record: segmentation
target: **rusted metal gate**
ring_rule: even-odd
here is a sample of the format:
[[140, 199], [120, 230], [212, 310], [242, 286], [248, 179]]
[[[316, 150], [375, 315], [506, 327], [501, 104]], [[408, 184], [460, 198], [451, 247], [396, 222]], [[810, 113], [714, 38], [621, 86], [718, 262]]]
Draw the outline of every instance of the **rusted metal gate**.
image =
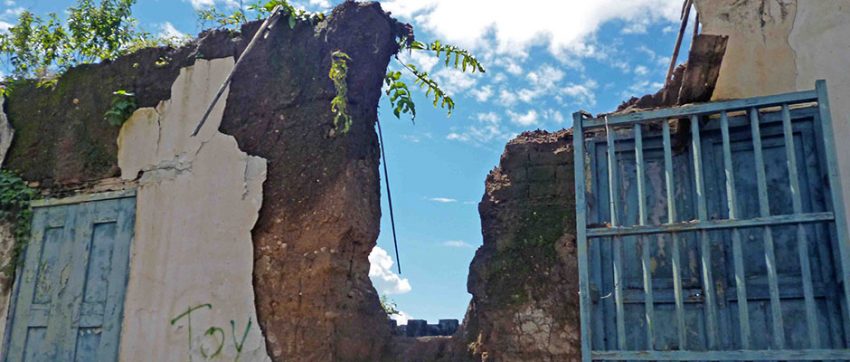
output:
[[825, 81], [817, 81], [815, 90], [596, 118], [580, 113], [574, 113], [577, 222], [581, 315], [582, 359], [589, 360], [850, 360], [850, 323], [847, 310], [850, 257], [845, 211], [841, 195]]

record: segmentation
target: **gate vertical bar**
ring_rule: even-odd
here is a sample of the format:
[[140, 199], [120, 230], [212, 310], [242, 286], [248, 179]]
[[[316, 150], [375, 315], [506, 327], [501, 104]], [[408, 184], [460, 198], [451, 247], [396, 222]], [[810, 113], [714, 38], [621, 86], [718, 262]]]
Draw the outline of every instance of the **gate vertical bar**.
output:
[[[616, 316], [617, 341], [618, 347], [622, 350], [626, 350], [625, 327], [625, 316], [622, 285], [623, 283], [622, 238], [615, 236], [613, 238], [613, 259], [614, 295], [615, 300]], [[616, 152], [615, 136], [612, 128], [606, 125], [606, 132], [607, 146], [606, 146], [608, 166], [609, 192], [610, 220], [612, 227], [620, 226], [618, 214], [619, 208], [619, 193], [620, 189], [619, 178], [617, 174], [618, 166]]]
[[[801, 275], [802, 279], [806, 314], [807, 330], [810, 344], [810, 348], [820, 348], [820, 338], [812, 282], [811, 264], [809, 260], [808, 243], [803, 224], [796, 224], [797, 237], [798, 255], [800, 261]], [[792, 199], [792, 209], [794, 214], [798, 215], [802, 213], [802, 202], [800, 192], [799, 179], [796, 158], [796, 149], [788, 104], [783, 104], [782, 109], [782, 113], [783, 131], [785, 143], [787, 166], [789, 173], [789, 180]]]
[[577, 249], [579, 276], [580, 322], [581, 346], [581, 354], [583, 362], [591, 362], [590, 310], [591, 306], [589, 290], [588, 261], [588, 242], [586, 232], [587, 223], [586, 206], [586, 192], [584, 142], [584, 134], [582, 124], [582, 112], [575, 112], [573, 116], [573, 131], [574, 167], [575, 183]]
[[[850, 309], [850, 249], [847, 226], [847, 218], [844, 203], [842, 186], [839, 177], [834, 136], [827, 89], [825, 80], [816, 80], [816, 90], [818, 97], [818, 105], [823, 135], [830, 189], [832, 197], [832, 204], [841, 262], [841, 267], [845, 306]], [[848, 326], [850, 322], [845, 321]]]
[[[672, 243], [672, 270], [674, 285], [674, 294], [678, 334], [679, 350], [686, 350], [686, 338], [683, 295], [682, 291], [681, 270], [681, 265], [679, 245], [679, 240], [676, 233], [671, 233]], [[663, 150], [664, 154], [666, 191], [668, 211], [668, 223], [671, 224], [675, 223], [677, 218], [676, 211], [673, 175], [673, 167], [669, 120], [662, 120], [662, 126]]]
[[[638, 240], [641, 246], [641, 262], [643, 275], [644, 289], [645, 316], [647, 339], [647, 349], [654, 350], [655, 343], [654, 332], [654, 302], [651, 264], [650, 257], [651, 249], [646, 237], [642, 236], [638, 236]], [[638, 122], [634, 127], [636, 168], [638, 203], [638, 225], [645, 226], [647, 221], [646, 208], [644, 159], [642, 129], [643, 128]]]
[[[711, 349], [717, 347], [717, 308], [715, 298], [714, 282], [712, 273], [711, 260], [711, 248], [709, 236], [707, 231], [703, 230], [700, 233], [700, 245], [701, 263], [703, 279], [703, 285], [705, 297], [705, 308], [708, 337], [708, 344]], [[702, 155], [701, 140], [699, 126], [699, 117], [695, 115], [690, 116], [691, 125], [692, 147], [694, 171], [696, 193], [698, 202], [697, 209], [699, 221], [707, 221], [707, 210], [705, 190], [702, 165]]]
[[[731, 228], [736, 287], [738, 314], [739, 314], [740, 340], [742, 349], [750, 349], [750, 335], [749, 314], [746, 287], [746, 279], [743, 260], [743, 253], [740, 235], [738, 228]], [[735, 188], [733, 165], [731, 157], [731, 149], [729, 135], [728, 115], [725, 111], [721, 111], [721, 130], [723, 149], [724, 166], [726, 181], [727, 196], [728, 218], [732, 220], [737, 219], [737, 200]]]
[[[785, 339], [777, 276], [774, 239], [773, 238], [772, 230], [770, 226], [763, 226], [763, 238], [765, 253], [765, 260], [768, 278], [772, 326], [773, 343], [775, 348], [780, 349], [784, 348]], [[759, 205], [759, 213], [761, 217], [770, 217], [770, 208], [767, 193], [767, 183], [766, 178], [760, 127], [759, 113], [757, 108], [753, 107], [749, 111], [752, 138], [757, 179], [757, 189]]]

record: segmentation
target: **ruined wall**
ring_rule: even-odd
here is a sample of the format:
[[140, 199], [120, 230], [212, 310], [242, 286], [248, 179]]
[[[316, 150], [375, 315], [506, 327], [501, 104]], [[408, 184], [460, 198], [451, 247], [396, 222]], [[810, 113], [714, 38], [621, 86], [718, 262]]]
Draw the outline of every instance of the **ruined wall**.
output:
[[[118, 142], [118, 163], [124, 179], [132, 180], [141, 174], [137, 191], [137, 215], [135, 236], [131, 249], [131, 265], [125, 305], [120, 359], [129, 361], [185, 359], [203, 359], [223, 347], [213, 360], [233, 360], [237, 358], [249, 361], [268, 360], [264, 341], [258, 325], [251, 281], [253, 258], [250, 232], [258, 216], [266, 170], [265, 160], [251, 156], [239, 150], [233, 137], [222, 134], [217, 130], [225, 103], [218, 104], [197, 138], [190, 135], [217, 89], [233, 66], [234, 59], [198, 60], [193, 66], [182, 69], [172, 88], [171, 99], [160, 103], [156, 108], [141, 108], [122, 126]], [[214, 326], [221, 332], [205, 335]]]
[[[211, 353], [224, 341], [220, 359], [261, 360], [379, 360], [388, 349], [390, 328], [368, 276], [368, 255], [376, 242], [380, 216], [377, 137], [374, 128], [385, 68], [397, 49], [396, 36], [402, 28], [375, 3], [345, 2], [320, 24], [299, 23], [293, 28], [277, 25], [250, 53], [198, 139], [187, 136], [216, 89], [261, 23], [244, 24], [240, 32], [210, 31], [185, 47], [148, 49], [107, 63], [77, 67], [61, 75], [54, 88], [40, 88], [30, 81], [19, 82], [5, 108], [17, 133], [5, 164], [56, 197], [72, 192], [92, 192], [88, 184], [119, 176], [138, 187], [136, 238], [132, 245], [121, 355], [126, 360], [179, 360]], [[336, 93], [328, 74], [334, 50], [346, 51], [352, 58], [347, 84], [353, 126], [348, 134], [333, 136], [330, 101]], [[140, 108], [122, 128], [110, 126], [102, 118], [118, 88], [135, 93]], [[179, 315], [191, 309], [192, 331], [187, 316]]]
[[576, 360], [580, 358], [580, 348], [577, 264], [575, 246], [575, 210], [572, 141], [571, 131], [547, 132], [537, 131], [524, 133], [508, 143], [499, 166], [487, 176], [485, 196], [479, 205], [483, 234], [483, 246], [478, 249], [470, 267], [468, 290], [473, 296], [461, 331], [455, 335], [460, 355], [491, 361], [551, 361]]
[[847, 70], [847, 60], [850, 56], [850, 0], [816, 1], [773, 0], [695, 0], [704, 34], [730, 35], [727, 47], [713, 99], [745, 98], [814, 88], [815, 79], [826, 79], [829, 92], [830, 103], [845, 204], [850, 205], [850, 143], [841, 141], [850, 139], [850, 74]]

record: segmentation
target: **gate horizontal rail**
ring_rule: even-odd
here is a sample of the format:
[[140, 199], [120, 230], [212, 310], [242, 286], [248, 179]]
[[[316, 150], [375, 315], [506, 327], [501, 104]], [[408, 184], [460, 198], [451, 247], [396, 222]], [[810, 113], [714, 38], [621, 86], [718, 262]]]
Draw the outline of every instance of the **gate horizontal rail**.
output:
[[[817, 296], [814, 290], [806, 225], [818, 223], [832, 225], [839, 255], [837, 264], [842, 324], [849, 327], [846, 308], [850, 303], [850, 254], [845, 213], [841, 191], [825, 80], [818, 80], [814, 90], [745, 99], [707, 103], [591, 119], [585, 112], [574, 112], [574, 130], [576, 206], [582, 360], [850, 360], [847, 331], [842, 346], [825, 348], [824, 336], [819, 333]], [[804, 212], [799, 179], [795, 141], [790, 109], [815, 103], [820, 126], [817, 132], [821, 139], [829, 193], [827, 202], [832, 210], [817, 212]], [[788, 348], [783, 320], [789, 314], [783, 310], [773, 229], [782, 225], [796, 228], [796, 251], [800, 268], [808, 348]], [[670, 258], [674, 304], [673, 319], [666, 322], [676, 326], [677, 347], [664, 350], [656, 348], [657, 323], [653, 282], [653, 262], [643, 238], [655, 234], [669, 235], [672, 250]], [[779, 107], [781, 120], [791, 204], [791, 214], [772, 215], [770, 206], [760, 112]], [[712, 242], [709, 231], [724, 230], [730, 234], [735, 284], [729, 290], [735, 292], [737, 328], [738, 339], [736, 349], [721, 346], [718, 323], [730, 323], [719, 321], [718, 306], [729, 300], [718, 300], [711, 258]], [[743, 217], [737, 197], [730, 137], [730, 113], [742, 111], [748, 116], [752, 144], [759, 213], [754, 217]], [[680, 252], [684, 232], [697, 234], [706, 344], [704, 350], [689, 349], [686, 328], [685, 293]], [[591, 266], [595, 271], [595, 287], [599, 288], [599, 265], [592, 266], [589, 253], [590, 239], [610, 244], [612, 289], [613, 317], [609, 323], [615, 326], [604, 338], [616, 341], [615, 348], [594, 347], [591, 325], [600, 323], [602, 319], [592, 319], [593, 301], [591, 297]], [[762, 236], [769, 305], [766, 315], [770, 322], [770, 330], [752, 331], [747, 286], [742, 229], [759, 230]], [[625, 260], [633, 255], [624, 255], [625, 237], [638, 238], [635, 247], [640, 250], [644, 311], [642, 317], [646, 340], [644, 349], [627, 347], [624, 278]], [[676, 202], [670, 120], [689, 119], [692, 184], [695, 190], [696, 219], [680, 221]], [[722, 138], [722, 164], [725, 181], [725, 205], [727, 218], [708, 217], [701, 136], [700, 120], [719, 127]], [[647, 207], [646, 162], [644, 152], [644, 130], [660, 124], [663, 148], [663, 181], [666, 191], [666, 222], [649, 223]], [[628, 225], [620, 219], [622, 197], [619, 152], [630, 152], [617, 147], [617, 137], [629, 131], [633, 145], [637, 196], [637, 219], [635, 225]], [[587, 131], [592, 131], [596, 140], [603, 131], [607, 168], [597, 174], [585, 150]], [[606, 206], [609, 220], [604, 223], [588, 224], [588, 196], [595, 207]], [[770, 345], [766, 348], [752, 348], [753, 332], [770, 335]], [[607, 181], [607, 189], [600, 186], [596, 194], [588, 194], [590, 183]]]

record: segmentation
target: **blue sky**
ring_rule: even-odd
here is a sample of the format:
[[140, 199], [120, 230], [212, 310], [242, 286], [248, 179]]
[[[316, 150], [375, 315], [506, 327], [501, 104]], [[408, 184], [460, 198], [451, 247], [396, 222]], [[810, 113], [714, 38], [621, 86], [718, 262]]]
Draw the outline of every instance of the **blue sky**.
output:
[[[386, 0], [382, 5], [401, 20], [413, 24], [419, 41], [441, 39], [473, 50], [488, 71], [483, 75], [468, 75], [441, 67], [435, 59], [421, 54], [401, 57], [430, 72], [453, 97], [458, 106], [450, 118], [441, 110], [430, 109], [430, 101], [417, 95], [418, 115], [414, 126], [408, 118], [395, 119], [385, 98], [381, 103], [380, 118], [383, 128], [393, 197], [403, 274], [397, 276], [385, 194], [382, 200], [384, 209], [378, 247], [371, 256], [371, 275], [378, 291], [397, 303], [404, 315], [435, 322], [442, 318], [462, 318], [470, 298], [466, 286], [469, 263], [482, 240], [477, 204], [483, 196], [485, 176], [497, 165], [505, 143], [520, 131], [537, 129], [556, 130], [571, 126], [571, 113], [580, 109], [596, 113], [614, 110], [624, 99], [657, 91], [663, 81], [676, 37], [681, 0], [526, 0], [522, 2], [497, 0]], [[143, 29], [156, 34], [197, 34], [200, 30], [194, 9], [212, 6], [223, 8], [238, 6], [238, 0], [139, 0], [133, 11]], [[64, 11], [73, 0], [0, 0], [0, 31], [5, 30], [23, 8], [39, 14]], [[291, 2], [310, 10], [325, 11], [340, 1], [304, 0]], [[688, 48], [688, 32], [683, 52]]]

